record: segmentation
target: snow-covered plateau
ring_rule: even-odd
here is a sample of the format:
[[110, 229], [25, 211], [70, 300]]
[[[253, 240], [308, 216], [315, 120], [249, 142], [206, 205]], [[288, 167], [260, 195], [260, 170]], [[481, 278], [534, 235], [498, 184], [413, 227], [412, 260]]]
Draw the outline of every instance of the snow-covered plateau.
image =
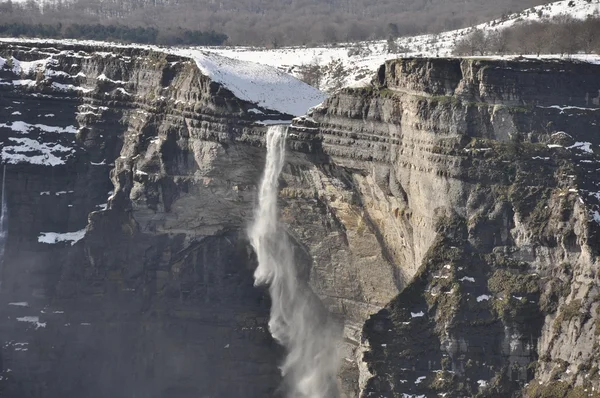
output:
[[[450, 57], [456, 42], [477, 28], [488, 32], [501, 30], [517, 24], [548, 19], [562, 15], [581, 19], [600, 14], [600, 0], [563, 0], [532, 8], [472, 27], [439, 33], [397, 38], [396, 43], [401, 52], [394, 54], [389, 54], [387, 40], [381, 40], [336, 44], [311, 47], [285, 47], [273, 49], [254, 47], [212, 47], [170, 48], [142, 45], [127, 45], [103, 42], [67, 40], [0, 38], [0, 41], [18, 42], [75, 43], [89, 45], [126, 47], [130, 46], [150, 48], [194, 59], [201, 70], [215, 81], [223, 84], [239, 98], [253, 102], [262, 107], [293, 115], [301, 115], [309, 108], [323, 101], [325, 96], [322, 92], [328, 93], [343, 86], [360, 86], [368, 84], [377, 68], [386, 60], [401, 57]], [[302, 68], [309, 65], [320, 65], [322, 75], [320, 85], [321, 92], [302, 83], [292, 77], [300, 77]], [[567, 57], [600, 64], [600, 56], [587, 54], [571, 54]], [[36, 66], [30, 63], [13, 64], [13, 68], [21, 68], [25, 72]], [[555, 55], [541, 55], [542, 58], [555, 58]], [[26, 80], [12, 84], [28, 84]], [[536, 55], [524, 55], [523, 58], [532, 58]], [[0, 69], [6, 60], [0, 59]], [[508, 55], [496, 58], [515, 58]]]

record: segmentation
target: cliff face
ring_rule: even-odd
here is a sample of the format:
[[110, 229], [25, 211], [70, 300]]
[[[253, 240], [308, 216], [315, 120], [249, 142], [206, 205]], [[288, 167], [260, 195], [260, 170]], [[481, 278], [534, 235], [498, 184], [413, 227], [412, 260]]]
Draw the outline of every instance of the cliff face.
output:
[[[599, 66], [562, 62], [406, 59], [385, 63], [371, 88], [344, 90], [293, 123], [289, 131], [287, 162], [281, 178], [280, 212], [308, 281], [326, 306], [345, 322], [344, 358], [340, 379], [345, 397], [402, 395], [505, 396], [525, 390], [528, 396], [541, 396], [542, 392], [598, 388], [596, 333], [599, 199], [597, 167], [600, 85]], [[7, 396], [32, 397], [85, 396], [260, 397], [277, 395], [281, 351], [269, 336], [266, 324], [270, 304], [263, 291], [251, 286], [255, 259], [246, 237], [265, 156], [262, 142], [265, 130], [256, 121], [286, 117], [237, 98], [229, 90], [209, 79], [187, 58], [144, 49], [0, 44], [0, 113], [9, 215], [8, 241], [1, 275], [2, 387]]]
[[1, 125], [9, 216], [8, 239], [2, 273], [3, 394], [16, 397], [105, 396], [194, 397], [242, 396], [261, 397], [272, 395], [279, 385], [278, 350], [267, 331], [269, 303], [264, 293], [252, 286], [253, 257], [245, 238], [246, 221], [251, 218], [255, 184], [262, 170], [263, 152], [254, 145], [264, 130], [253, 122], [259, 117], [269, 119], [269, 111], [235, 98], [232, 93], [201, 74], [192, 60], [143, 49], [91, 48], [79, 45], [59, 47], [3, 44], [0, 91]]
[[[403, 394], [459, 396], [508, 396], [520, 391], [527, 396], [560, 396], [570, 389], [578, 394], [599, 389], [597, 335], [599, 222], [598, 167], [600, 108], [598, 66], [565, 62], [406, 59], [388, 62], [382, 66], [372, 88], [342, 91], [306, 117], [296, 120], [294, 129], [306, 135], [313, 131], [321, 137], [322, 151], [330, 168], [343, 171], [354, 195], [350, 201], [338, 193], [324, 198], [349, 235], [359, 233], [361, 223], [374, 234], [384, 259], [390, 273], [385, 277], [377, 266], [357, 267], [373, 278], [373, 289], [362, 290], [359, 301], [384, 307], [365, 322], [357, 352], [361, 396], [399, 396]], [[326, 296], [335, 296], [335, 287], [321, 290]], [[359, 243], [348, 246], [360, 250]]]

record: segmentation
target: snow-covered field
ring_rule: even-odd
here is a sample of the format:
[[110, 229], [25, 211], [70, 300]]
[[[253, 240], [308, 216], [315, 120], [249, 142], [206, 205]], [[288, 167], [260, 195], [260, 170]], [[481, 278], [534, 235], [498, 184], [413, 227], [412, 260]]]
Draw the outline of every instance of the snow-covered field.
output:
[[[344, 43], [333, 46], [311, 47], [292, 47], [276, 49], [265, 49], [248, 47], [208, 48], [206, 49], [231, 58], [269, 65], [298, 76], [302, 65], [317, 64], [325, 66], [339, 60], [349, 73], [344, 79], [344, 86], [359, 86], [369, 82], [377, 68], [386, 60], [400, 57], [450, 57], [457, 41], [476, 28], [486, 31], [497, 31], [518, 24], [547, 19], [563, 15], [568, 15], [582, 20], [591, 15], [600, 15], [600, 0], [563, 0], [531, 8], [511, 15], [504, 19], [498, 19], [472, 27], [440, 33], [398, 38], [396, 44], [402, 50], [397, 54], [388, 54], [386, 40], [355, 43]], [[329, 91], [335, 86], [334, 78], [326, 74], [323, 78], [322, 90]], [[576, 55], [571, 57], [593, 62], [600, 63], [600, 56]], [[552, 58], [556, 56], [546, 56]]]

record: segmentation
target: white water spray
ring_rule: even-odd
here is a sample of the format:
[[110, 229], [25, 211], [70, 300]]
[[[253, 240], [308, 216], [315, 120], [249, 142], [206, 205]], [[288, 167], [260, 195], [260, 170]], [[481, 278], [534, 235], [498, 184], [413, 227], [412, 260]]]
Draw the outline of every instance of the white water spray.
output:
[[271, 126], [267, 133], [267, 158], [259, 193], [259, 199], [254, 222], [249, 231], [250, 241], [257, 255], [259, 263], [254, 275], [256, 285], [268, 284], [272, 303], [269, 327], [272, 337], [287, 349], [287, 355], [281, 369], [289, 398], [334, 398], [339, 396], [336, 378], [339, 360], [338, 343], [341, 336], [340, 326], [335, 322], [305, 281], [301, 279], [294, 258], [293, 248], [284, 229], [279, 225], [277, 204], [278, 188], [278, 179], [284, 163], [285, 153], [285, 141], [287, 128], [283, 126]]

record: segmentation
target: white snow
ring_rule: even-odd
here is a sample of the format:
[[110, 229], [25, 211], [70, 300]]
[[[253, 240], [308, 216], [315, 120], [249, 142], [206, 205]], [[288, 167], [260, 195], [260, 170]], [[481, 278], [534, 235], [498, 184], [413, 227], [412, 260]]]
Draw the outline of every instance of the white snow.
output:
[[258, 121], [254, 122], [257, 124], [264, 125], [271, 125], [286, 124], [290, 124], [290, 120], [263, 120], [262, 121]]
[[84, 238], [86, 232], [85, 228], [79, 231], [63, 233], [49, 232], [42, 232], [38, 238], [38, 242], [42, 243], [51, 244], [55, 244], [59, 242], [71, 242], [71, 246], [72, 245]]
[[475, 281], [476, 280], [472, 277], [464, 276], [466, 277], [461, 278], [460, 281], [468, 281], [474, 283]]
[[600, 224], [600, 213], [597, 211], [593, 211], [592, 214], [593, 219], [596, 223]]
[[68, 78], [72, 77], [71, 75], [63, 71], [59, 71], [51, 69], [46, 69], [44, 72], [44, 76], [49, 77], [56, 77], [56, 76], [60, 77], [64, 77]]
[[573, 137], [569, 134], [563, 131], [559, 131], [557, 132], [552, 134], [552, 137], [560, 136], [564, 136], [570, 138], [572, 138]]
[[421, 312], [415, 313], [411, 312], [411, 317], [413, 318], [422, 317], [424, 316], [424, 312], [423, 311], [419, 311]]
[[124, 88], [120, 87], [116, 89], [116, 91], [121, 93], [127, 96], [131, 96], [132, 94], [125, 90]]
[[[114, 84], [126, 84], [129, 82], [118, 80], [114, 80], [109, 78], [103, 73], [96, 78], [99, 80], [101, 80], [110, 82]], [[83, 76], [85, 76], [84, 74]]]
[[27, 307], [29, 306], [28, 302], [9, 302], [8, 305], [13, 306]]
[[491, 298], [490, 297], [489, 295], [481, 295], [476, 298], [477, 302], [486, 301], [487, 301]]
[[563, 146], [562, 145], [554, 144], [548, 144], [547, 147], [551, 149], [556, 148], [563, 148]]
[[17, 111], [16, 111], [11, 114], [12, 115], [22, 115], [21, 112]]
[[487, 387], [488, 383], [487, 381], [483, 380], [478, 380], [477, 382], [480, 388], [484, 388]]
[[426, 379], [426, 376], [421, 376], [420, 378], [419, 376], [415, 382], [415, 384], [419, 384]]
[[54, 82], [53, 81], [52, 86], [52, 87], [58, 90], [65, 91], [80, 91], [84, 93], [88, 93], [93, 91], [93, 89], [87, 88], [82, 87], [69, 84], [65, 84]]
[[25, 86], [32, 87], [36, 85], [36, 81], [35, 80], [27, 79], [17, 79], [19, 80], [5, 81], [0, 81], [0, 85], [8, 85], [21, 86]]
[[309, 108], [322, 102], [326, 97], [322, 92], [300, 81], [288, 74], [271, 67], [244, 60], [230, 58], [213, 52], [186, 49], [188, 50], [175, 50], [177, 54], [194, 59], [197, 65], [202, 72], [216, 82], [222, 83], [238, 98], [257, 104], [261, 107], [274, 110], [295, 116], [304, 115]]
[[574, 142], [576, 143], [571, 146], [567, 147], [567, 149], [578, 149], [584, 152], [592, 154], [594, 153], [592, 149], [591, 148], [592, 144], [589, 142]]
[[596, 111], [600, 111], [600, 108], [593, 108], [583, 107], [571, 106], [563, 105], [565, 106], [555, 105], [554, 105], [546, 107], [544, 106], [538, 106], [539, 108], [552, 109], [557, 109], [561, 111], [562, 114], [566, 110], [575, 110]]
[[3, 160], [7, 163], [11, 164], [26, 163], [49, 166], [54, 166], [64, 164], [66, 160], [74, 150], [71, 148], [63, 146], [59, 144], [45, 143], [39, 143], [38, 141], [27, 138], [21, 138], [9, 137], [10, 141], [14, 142], [19, 145], [8, 145], [3, 147], [1, 154]]
[[23, 317], [17, 317], [16, 320], [20, 322], [26, 322], [31, 323], [35, 325], [37, 329], [41, 327], [43, 328], [47, 327], [45, 322], [39, 322], [39, 317], [37, 316], [25, 316]]
[[[54, 62], [51, 57], [43, 59], [32, 61], [24, 62], [12, 57], [11, 61], [12, 63], [12, 72], [19, 75], [28, 75], [37, 72], [42, 72], [46, 69], [48, 64]], [[2, 65], [6, 63], [5, 59]]]
[[75, 134], [77, 131], [76, 127], [72, 125], [66, 127], [50, 126], [42, 124], [31, 124], [21, 121], [15, 121], [10, 124], [4, 123], [0, 123], [0, 127], [8, 128], [18, 133], [25, 134], [29, 132], [34, 129], [38, 129], [46, 133], [68, 133]]

